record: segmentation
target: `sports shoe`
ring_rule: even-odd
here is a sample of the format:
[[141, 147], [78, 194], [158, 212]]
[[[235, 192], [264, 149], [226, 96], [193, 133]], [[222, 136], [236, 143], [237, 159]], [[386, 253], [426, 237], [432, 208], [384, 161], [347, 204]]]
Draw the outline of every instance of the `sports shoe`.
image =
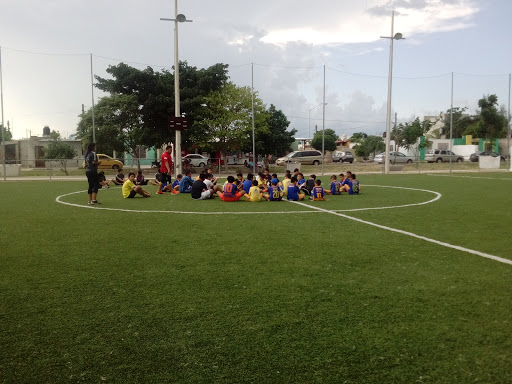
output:
[[171, 193], [172, 194], [178, 194], [181, 192], [173, 190]]
[[88, 201], [88, 205], [94, 205], [93, 201]]
[[96, 200], [93, 200], [90, 202], [96, 205], [97, 204], [102, 204]]
[[164, 194], [164, 192], [160, 190], [159, 190], [155, 193], [160, 194]]

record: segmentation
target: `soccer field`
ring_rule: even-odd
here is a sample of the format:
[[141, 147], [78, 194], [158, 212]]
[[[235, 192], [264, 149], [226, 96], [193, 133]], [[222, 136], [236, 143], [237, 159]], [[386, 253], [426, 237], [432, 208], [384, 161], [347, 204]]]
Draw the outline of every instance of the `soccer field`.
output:
[[360, 196], [329, 196], [326, 202], [248, 202], [194, 201], [187, 195], [154, 195], [150, 198], [122, 199], [120, 186], [99, 191], [100, 206], [87, 206], [87, 182], [65, 181], [0, 182], [1, 219], [0, 236], [0, 383], [470, 383], [512, 383], [512, 215], [512, 173], [467, 174], [357, 175], [363, 187]]

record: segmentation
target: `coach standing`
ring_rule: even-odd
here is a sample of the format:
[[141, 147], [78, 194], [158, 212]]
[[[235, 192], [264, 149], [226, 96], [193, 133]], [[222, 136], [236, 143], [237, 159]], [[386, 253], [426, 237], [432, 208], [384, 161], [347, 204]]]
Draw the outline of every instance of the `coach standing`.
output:
[[[170, 184], [171, 182], [172, 169], [173, 165], [172, 160], [172, 145], [167, 145], [165, 152], [161, 155], [160, 177], [160, 181], [162, 184], [162, 189], [166, 184], [166, 183]], [[160, 189], [157, 193], [163, 193]]]
[[89, 186], [88, 191], [88, 204], [91, 205], [100, 204], [97, 200], [98, 187], [99, 183], [98, 172], [97, 173], [98, 166], [101, 162], [99, 161], [97, 156], [95, 152], [95, 143], [90, 143], [84, 156], [85, 168]]

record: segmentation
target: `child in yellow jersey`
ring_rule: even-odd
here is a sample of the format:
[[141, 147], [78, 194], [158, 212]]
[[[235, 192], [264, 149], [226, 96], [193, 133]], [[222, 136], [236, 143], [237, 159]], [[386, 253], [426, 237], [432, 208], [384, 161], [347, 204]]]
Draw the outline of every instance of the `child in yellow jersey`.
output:
[[257, 202], [261, 201], [262, 198], [267, 199], [267, 197], [263, 195], [258, 185], [258, 181], [257, 180], [253, 180], [252, 186], [249, 191], [249, 193], [245, 195], [246, 200], [250, 202]]
[[287, 195], [288, 187], [289, 186], [291, 182], [291, 178], [290, 174], [286, 173], [282, 183], [283, 189], [283, 196], [285, 196]]

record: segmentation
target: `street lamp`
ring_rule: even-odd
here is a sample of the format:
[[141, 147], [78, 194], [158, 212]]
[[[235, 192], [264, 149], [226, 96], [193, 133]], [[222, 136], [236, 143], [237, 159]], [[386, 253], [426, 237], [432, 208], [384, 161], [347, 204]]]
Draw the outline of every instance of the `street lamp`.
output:
[[[174, 48], [174, 80], [175, 102], [175, 117], [181, 117], [180, 106], [179, 76], [179, 69], [178, 46], [178, 23], [185, 22], [192, 22], [192, 20], [187, 20], [185, 15], [181, 14], [178, 14], [178, 0], [175, 0], [175, 19], [164, 18], [160, 18], [160, 20], [169, 21], [175, 21], [174, 40], [175, 43]], [[176, 136], [176, 141], [175, 160], [176, 174], [181, 173], [182, 169], [181, 154], [181, 130], [175, 130]]]
[[382, 38], [390, 39], [390, 50], [389, 63], [388, 86], [387, 106], [386, 121], [386, 135], [385, 142], [386, 146], [385, 153], [385, 161], [384, 170], [385, 174], [389, 174], [390, 154], [389, 145], [390, 147], [390, 128], [391, 108], [392, 86], [392, 78], [393, 56], [393, 44], [394, 40], [399, 40], [404, 39], [401, 33], [394, 34], [394, 11], [392, 11], [391, 36], [388, 37], [384, 36], [379, 36]]

